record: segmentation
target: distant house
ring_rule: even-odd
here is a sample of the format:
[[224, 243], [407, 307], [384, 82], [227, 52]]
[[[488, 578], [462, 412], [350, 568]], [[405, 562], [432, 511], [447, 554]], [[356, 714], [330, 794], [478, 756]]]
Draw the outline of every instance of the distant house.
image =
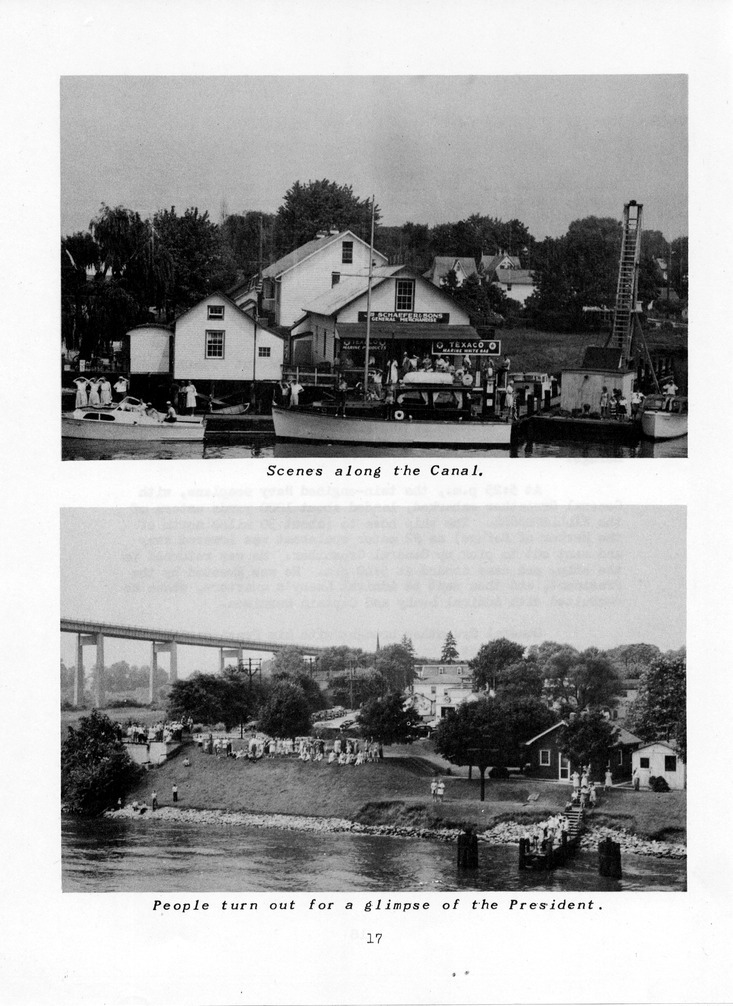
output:
[[411, 689], [412, 693], [411, 702], [423, 721], [428, 722], [443, 718], [465, 702], [476, 701], [481, 697], [472, 690], [472, 673], [467, 663], [461, 664], [441, 664], [415, 665], [416, 676], [412, 683]]
[[686, 789], [686, 766], [684, 761], [679, 755], [675, 745], [665, 741], [656, 741], [647, 744], [643, 744], [632, 753], [632, 767], [638, 770], [640, 786], [647, 787], [651, 776], [663, 776], [671, 789]]
[[491, 255], [482, 255], [479, 265], [479, 273], [492, 282], [495, 278], [495, 274], [497, 270], [522, 270], [521, 260], [518, 256], [510, 255], [501, 250], [499, 253]]
[[[369, 268], [370, 245], [349, 230], [341, 232], [333, 231], [316, 237], [265, 268], [262, 274], [262, 311], [274, 317], [274, 326], [289, 328], [302, 316], [305, 304], [339, 284], [345, 278], [357, 275], [366, 275]], [[229, 294], [237, 306], [244, 307], [257, 303], [256, 281], [250, 281], [230, 289]], [[377, 266], [387, 265], [387, 257], [375, 249], [373, 259]]]
[[281, 377], [285, 342], [281, 336], [259, 323], [223, 292], [214, 292], [178, 317], [175, 324], [174, 361], [174, 378], [210, 383], [208, 390], [215, 383], [220, 392], [227, 389], [221, 386], [231, 382], [276, 381]]
[[479, 275], [474, 259], [469, 257], [435, 256], [429, 270], [422, 275], [437, 287], [443, 286], [443, 281], [451, 271], [455, 272], [457, 284], [460, 288], [469, 276]]
[[533, 274], [530, 270], [518, 269], [500, 269], [495, 270], [493, 283], [499, 287], [509, 298], [518, 302], [523, 305], [536, 289]]

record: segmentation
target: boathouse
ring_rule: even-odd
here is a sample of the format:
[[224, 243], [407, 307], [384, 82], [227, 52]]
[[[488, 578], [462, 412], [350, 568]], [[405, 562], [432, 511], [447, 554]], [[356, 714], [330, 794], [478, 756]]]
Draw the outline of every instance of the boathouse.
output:
[[[304, 305], [350, 277], [368, 274], [371, 246], [351, 231], [321, 233], [313, 240], [297, 248], [265, 268], [262, 273], [261, 312], [271, 317], [274, 328], [291, 328], [303, 315]], [[251, 310], [258, 298], [258, 278], [229, 289], [229, 295], [238, 306]], [[387, 265], [387, 257], [375, 249], [373, 255], [375, 266]]]
[[644, 744], [634, 751], [632, 757], [632, 768], [638, 770], [638, 775], [641, 787], [648, 787], [650, 777], [663, 777], [671, 789], [681, 790], [686, 788], [686, 764], [679, 754], [675, 744], [665, 741], [656, 741]]
[[620, 366], [621, 352], [618, 348], [606, 347], [587, 347], [581, 367], [564, 369], [562, 373], [561, 394], [561, 409], [571, 413], [576, 410], [596, 413], [600, 412], [600, 399], [604, 385], [611, 396], [618, 389], [629, 402], [636, 376], [634, 371], [624, 366]]
[[281, 377], [284, 349], [283, 338], [238, 306], [228, 295], [217, 290], [178, 317], [175, 324], [173, 377], [177, 380], [193, 379], [199, 392], [220, 394], [232, 390], [239, 390], [244, 384], [278, 381]]
[[566, 725], [566, 721], [560, 721], [536, 736], [525, 742], [525, 774], [531, 777], [569, 781], [571, 772], [570, 762], [563, 754], [560, 746], [561, 728]]
[[[444, 356], [448, 361], [459, 362], [465, 354], [476, 360], [500, 356], [501, 347], [492, 330], [484, 339], [470, 323], [468, 313], [446, 292], [405, 266], [380, 266], [373, 270], [370, 310], [370, 357], [376, 367], [383, 368], [390, 358], [401, 360], [405, 353], [423, 356]], [[363, 369], [366, 343], [368, 276], [366, 271], [361, 275], [342, 280], [325, 294], [309, 300], [304, 307], [304, 313], [291, 332], [291, 363], [297, 365], [332, 365], [347, 371]]]

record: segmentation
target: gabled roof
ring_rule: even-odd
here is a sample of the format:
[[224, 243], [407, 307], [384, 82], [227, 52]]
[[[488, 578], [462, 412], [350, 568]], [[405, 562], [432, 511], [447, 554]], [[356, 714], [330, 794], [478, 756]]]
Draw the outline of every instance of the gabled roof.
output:
[[534, 279], [531, 270], [518, 269], [495, 269], [495, 282], [517, 285], [534, 285]]
[[[217, 290], [203, 298], [191, 307], [184, 311], [175, 318], [175, 324], [192, 311], [216, 297], [225, 300], [230, 307], [255, 324], [255, 319], [251, 313], [245, 310], [238, 305], [223, 291]], [[284, 339], [281, 334], [258, 321], [257, 325], [260, 330], [266, 331], [270, 334], [279, 338]]]
[[466, 277], [477, 274], [477, 270], [475, 260], [471, 257], [441, 256], [435, 256], [430, 268], [423, 276], [429, 279], [436, 285], [452, 270], [459, 266]]
[[[336, 312], [355, 299], [367, 292], [368, 286], [368, 273], [361, 275], [342, 276], [339, 282], [303, 307], [304, 311], [328, 316]], [[401, 264], [391, 266], [379, 266], [373, 269], [372, 290], [386, 279], [394, 275], [404, 268]]]
[[518, 256], [509, 255], [504, 252], [492, 255], [483, 255], [480, 260], [479, 269], [483, 272], [489, 274], [495, 270], [501, 262], [507, 259], [511, 262], [512, 269], [521, 269], [521, 262]]
[[547, 729], [526, 742], [525, 741], [524, 746], [528, 746], [548, 734], [556, 730], [560, 727], [568, 725], [567, 724], [566, 720], [562, 720]]
[[641, 739], [623, 727], [616, 727], [616, 735], [613, 743], [617, 746], [625, 746], [633, 744], [642, 745], [642, 740]]
[[666, 747], [677, 754], [678, 750], [676, 743], [664, 740], [655, 740], [642, 745], [638, 748], [636, 754], [651, 747], [659, 745]]
[[[262, 275], [267, 278], [278, 278], [308, 258], [336, 242], [349, 238], [369, 248], [369, 244], [348, 230], [335, 234], [331, 234], [313, 240], [297, 248], [265, 268]], [[387, 257], [375, 249], [373, 253], [386, 263]]]

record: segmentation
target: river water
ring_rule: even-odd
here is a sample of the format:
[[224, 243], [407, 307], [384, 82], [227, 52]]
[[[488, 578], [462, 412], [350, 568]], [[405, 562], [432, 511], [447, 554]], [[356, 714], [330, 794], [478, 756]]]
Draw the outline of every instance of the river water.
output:
[[62, 460], [89, 460], [212, 459], [261, 457], [266, 458], [432, 457], [471, 458], [475, 461], [494, 457], [615, 458], [687, 458], [687, 436], [668, 441], [657, 442], [642, 440], [636, 445], [569, 441], [522, 443], [510, 449], [458, 449], [351, 446], [347, 445], [311, 444], [277, 441], [272, 433], [257, 434], [239, 434], [227, 438], [207, 439], [202, 443], [169, 444], [78, 440], [62, 438]]
[[517, 847], [479, 845], [479, 869], [459, 872], [456, 867], [456, 846], [438, 841], [362, 835], [347, 833], [307, 832], [158, 820], [97, 819], [92, 821], [63, 816], [62, 823], [62, 879], [65, 892], [171, 892], [344, 891], [434, 892], [443, 891], [684, 891], [686, 887], [686, 861], [622, 854], [623, 877], [619, 880], [599, 877], [595, 852], [580, 852], [568, 865], [546, 874], [517, 870]]

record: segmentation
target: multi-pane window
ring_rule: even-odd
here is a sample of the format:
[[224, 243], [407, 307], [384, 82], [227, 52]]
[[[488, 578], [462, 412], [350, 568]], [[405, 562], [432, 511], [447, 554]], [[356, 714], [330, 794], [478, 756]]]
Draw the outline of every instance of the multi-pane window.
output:
[[225, 309], [224, 305], [207, 305], [207, 319], [223, 319]]
[[551, 753], [549, 749], [540, 749], [539, 754], [539, 762], [540, 766], [550, 766], [551, 762]]
[[353, 241], [342, 241], [342, 263], [349, 264], [353, 263]]
[[205, 334], [205, 357], [208, 359], [224, 359], [224, 338], [225, 334], [223, 330], [207, 330]]
[[258, 356], [261, 358], [269, 358], [271, 355], [271, 346], [259, 346], [258, 349]]
[[414, 280], [406, 279], [398, 279], [396, 282], [396, 302], [395, 311], [413, 311], [414, 305], [414, 295], [415, 285]]

